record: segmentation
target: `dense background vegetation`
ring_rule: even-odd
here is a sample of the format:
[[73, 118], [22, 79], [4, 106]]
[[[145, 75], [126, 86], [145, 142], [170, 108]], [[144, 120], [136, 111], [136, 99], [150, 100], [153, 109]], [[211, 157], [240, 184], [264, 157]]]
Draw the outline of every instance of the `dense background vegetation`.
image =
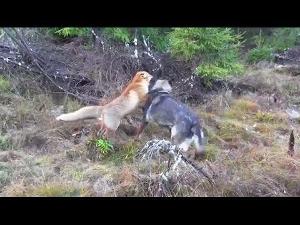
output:
[[[134, 28], [118, 27], [105, 28], [56, 27], [52, 28], [0, 28], [0, 196], [203, 196], [300, 196], [300, 156], [299, 152], [300, 116], [300, 67], [299, 28]], [[172, 95], [177, 99], [186, 103], [199, 117], [205, 131], [205, 160], [194, 161], [215, 181], [213, 185], [183, 160], [169, 163], [167, 156], [152, 157], [144, 154], [146, 160], [136, 157], [138, 152], [154, 140], [171, 140], [168, 130], [150, 123], [139, 139], [133, 138], [132, 132], [140, 123], [143, 114], [138, 111], [124, 119], [114, 138], [103, 139], [94, 135], [97, 122], [93, 120], [70, 122], [61, 122], [54, 120], [57, 115], [76, 110], [83, 106], [108, 102], [118, 95], [135, 72], [141, 69], [147, 69], [160, 78], [169, 80], [173, 88]], [[166, 170], [170, 179], [165, 179]]]
[[[110, 40], [124, 44], [131, 44], [136, 36], [140, 41], [143, 37], [150, 42], [152, 48], [163, 53], [169, 53], [174, 57], [180, 60], [195, 63], [194, 73], [207, 79], [224, 78], [229, 75], [236, 75], [241, 74], [244, 70], [245, 66], [262, 61], [273, 61], [275, 53], [281, 52], [299, 43], [300, 28], [204, 28], [123, 28], [112, 28], [103, 28], [98, 30]], [[61, 39], [76, 37], [80, 37], [87, 38], [91, 36], [91, 32], [90, 28], [52, 28], [47, 30], [49, 34]]]

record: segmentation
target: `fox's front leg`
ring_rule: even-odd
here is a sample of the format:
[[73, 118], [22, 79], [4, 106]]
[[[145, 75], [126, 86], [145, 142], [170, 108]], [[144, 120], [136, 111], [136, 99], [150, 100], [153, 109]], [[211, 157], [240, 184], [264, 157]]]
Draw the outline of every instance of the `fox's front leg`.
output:
[[97, 133], [97, 137], [99, 137], [107, 139], [111, 136], [111, 137], [115, 137], [115, 135], [114, 131], [112, 131], [106, 127], [104, 127], [106, 126], [102, 124], [100, 129], [98, 129]]
[[100, 121], [97, 125], [98, 130], [97, 134], [98, 138], [100, 136], [106, 139], [111, 138], [109, 137], [113, 138], [116, 138], [116, 130], [112, 129], [110, 129], [102, 122], [104, 121]]
[[100, 118], [99, 118], [97, 123], [96, 124], [96, 132], [98, 137], [100, 133], [100, 131], [101, 133], [104, 127], [104, 124], [102, 119]]
[[108, 136], [108, 129], [105, 125], [102, 119], [101, 118], [97, 119], [100, 121], [96, 124], [96, 133], [99, 138], [99, 136], [107, 138]]
[[103, 137], [107, 139], [111, 138], [116, 139], [116, 130], [108, 129], [110, 128], [105, 128], [104, 131], [105, 129], [103, 136]]

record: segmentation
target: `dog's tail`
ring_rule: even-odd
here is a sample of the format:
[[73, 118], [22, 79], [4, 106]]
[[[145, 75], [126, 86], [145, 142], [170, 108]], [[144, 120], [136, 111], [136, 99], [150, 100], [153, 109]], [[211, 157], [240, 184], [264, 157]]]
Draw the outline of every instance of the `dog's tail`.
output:
[[101, 106], [87, 106], [75, 111], [70, 113], [59, 115], [61, 116], [56, 117], [56, 120], [63, 121], [74, 121], [84, 119], [100, 118], [101, 116], [103, 107]]
[[193, 133], [193, 141], [196, 148], [198, 154], [204, 154], [205, 150], [204, 145], [204, 140], [205, 138], [203, 130], [199, 124], [195, 124], [192, 128], [191, 130]]

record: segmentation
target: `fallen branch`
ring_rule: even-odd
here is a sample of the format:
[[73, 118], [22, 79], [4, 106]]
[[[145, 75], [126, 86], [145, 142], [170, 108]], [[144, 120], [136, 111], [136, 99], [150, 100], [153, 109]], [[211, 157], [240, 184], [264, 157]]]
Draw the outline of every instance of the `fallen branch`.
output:
[[[202, 167], [200, 167], [194, 162], [190, 160], [183, 155], [178, 147], [170, 142], [165, 140], [161, 140], [153, 139], [155, 140], [148, 141], [142, 149], [138, 151], [136, 157], [141, 159], [142, 161], [154, 159], [152, 158], [159, 158], [160, 155], [168, 155], [169, 157], [169, 163], [168, 170], [165, 172], [161, 174], [164, 180], [168, 180], [168, 179], [170, 172], [174, 171], [180, 164], [185, 168], [189, 167], [191, 168], [199, 174], [203, 175], [204, 177], [208, 179], [209, 183], [213, 185], [214, 183], [211, 177], [204, 171]], [[170, 165], [170, 160], [172, 157], [174, 161], [172, 165]]]

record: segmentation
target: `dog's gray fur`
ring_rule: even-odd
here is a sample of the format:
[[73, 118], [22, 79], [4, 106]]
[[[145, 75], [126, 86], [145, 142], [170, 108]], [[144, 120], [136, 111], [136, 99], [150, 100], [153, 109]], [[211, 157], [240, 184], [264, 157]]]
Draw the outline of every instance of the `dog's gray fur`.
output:
[[192, 143], [194, 143], [198, 155], [204, 153], [204, 134], [198, 117], [195, 113], [190, 110], [188, 106], [179, 101], [172, 97], [170, 93], [172, 89], [168, 81], [166, 80], [157, 80], [155, 84], [151, 90], [148, 94], [149, 98], [145, 105], [143, 110], [144, 112], [142, 124], [138, 131], [138, 135], [140, 135], [148, 123], [155, 123], [163, 127], [169, 128], [171, 135], [171, 140], [177, 145], [184, 151], [187, 151]]

